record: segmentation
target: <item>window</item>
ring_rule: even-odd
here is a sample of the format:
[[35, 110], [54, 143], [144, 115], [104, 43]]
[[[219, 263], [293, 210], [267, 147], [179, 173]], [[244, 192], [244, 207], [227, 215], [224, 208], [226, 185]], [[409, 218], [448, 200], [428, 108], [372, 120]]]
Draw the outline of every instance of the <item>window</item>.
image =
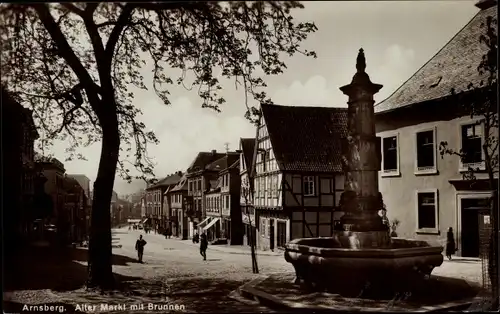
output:
[[229, 195], [226, 195], [225, 198], [225, 207], [226, 209], [230, 207], [229, 204], [230, 206], [230, 200]]
[[416, 196], [417, 200], [417, 214], [418, 230], [422, 232], [437, 232], [438, 227], [437, 216], [438, 218], [437, 195], [437, 190], [430, 190], [428, 191], [418, 191]]
[[201, 191], [202, 189], [202, 180], [200, 180], [202, 179], [198, 180], [198, 191]]
[[306, 176], [304, 177], [303, 186], [304, 192], [304, 196], [313, 196], [315, 195], [314, 184], [314, 176]]
[[417, 172], [428, 172], [436, 169], [436, 156], [435, 138], [435, 134], [434, 130], [429, 130], [416, 133], [416, 140], [417, 148], [416, 146], [417, 153], [416, 151], [417, 158], [416, 162]]
[[282, 221], [278, 221], [277, 224], [277, 247], [284, 248], [286, 243], [286, 223]]
[[272, 175], [270, 180], [271, 188], [271, 195], [272, 197], [276, 197], [277, 195], [276, 191], [277, 189], [277, 177], [276, 175]]
[[267, 160], [266, 156], [267, 158], [267, 152], [265, 151], [261, 153], [261, 158], [262, 162], [263, 172], [266, 172], [267, 171], [266, 166]]
[[266, 178], [263, 177], [259, 178], [260, 182], [260, 198], [264, 198], [265, 196], [265, 179]]
[[269, 223], [268, 219], [264, 219], [264, 235], [265, 237], [269, 237]]
[[391, 136], [383, 138], [382, 143], [382, 148], [383, 170], [384, 173], [399, 173], [398, 156], [398, 141], [397, 136]]
[[475, 124], [462, 125], [461, 134], [461, 144], [463, 152], [465, 155], [463, 159], [462, 158], [462, 163], [465, 168], [470, 167], [478, 167], [483, 160], [482, 155], [483, 129], [482, 125], [473, 123]]

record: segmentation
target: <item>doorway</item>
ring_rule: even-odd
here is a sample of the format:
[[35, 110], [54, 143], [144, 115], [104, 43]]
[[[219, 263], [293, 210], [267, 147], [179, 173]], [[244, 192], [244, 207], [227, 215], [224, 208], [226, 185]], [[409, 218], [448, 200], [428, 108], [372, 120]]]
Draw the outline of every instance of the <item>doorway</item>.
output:
[[277, 244], [278, 248], [284, 248], [286, 243], [286, 223], [282, 221], [278, 221], [277, 224], [278, 233], [277, 238]]
[[269, 232], [270, 238], [270, 250], [273, 251], [274, 251], [275, 244], [275, 240], [274, 223], [274, 219], [270, 219], [270, 223], [269, 228], [270, 228]]
[[466, 199], [461, 199], [461, 256], [466, 257], [478, 258], [480, 255], [480, 235], [488, 225], [489, 211], [489, 198], [468, 198]]

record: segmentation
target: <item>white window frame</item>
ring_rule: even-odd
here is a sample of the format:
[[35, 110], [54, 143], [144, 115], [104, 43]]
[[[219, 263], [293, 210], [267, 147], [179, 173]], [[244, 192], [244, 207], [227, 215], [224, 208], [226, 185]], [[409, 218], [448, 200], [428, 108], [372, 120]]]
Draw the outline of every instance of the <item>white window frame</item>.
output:
[[[415, 191], [415, 200], [416, 226], [415, 224], [417, 234], [430, 234], [439, 235], [439, 196], [438, 189], [419, 189]], [[434, 193], [435, 203], [435, 224], [436, 224], [434, 228], [419, 228], [419, 203], [418, 196], [423, 193]]]
[[[471, 119], [464, 121], [460, 122], [458, 127], [459, 137], [459, 144], [458, 146], [461, 151], [463, 142], [462, 132], [462, 128], [465, 126], [476, 124], [480, 125], [482, 130], [481, 143], [483, 145], [484, 145], [485, 139], [485, 132], [484, 123], [480, 123], [480, 124], [477, 123], [478, 119]], [[467, 164], [463, 164], [463, 163], [460, 157], [459, 160], [459, 172], [467, 172], [470, 166], [474, 169], [480, 168], [479, 169], [480, 171], [484, 171], [486, 169], [485, 164], [485, 157], [484, 152], [481, 148], [481, 151], [482, 161], [477, 163]]]
[[[438, 173], [437, 166], [437, 127], [435, 126], [429, 128], [421, 129], [415, 132], [414, 141], [415, 139], [415, 144], [414, 165], [414, 175], [429, 175]], [[418, 164], [418, 156], [419, 158], [418, 149], [418, 134], [430, 131], [434, 132], [433, 133], [433, 157], [434, 167], [423, 167], [419, 169]]]
[[[400, 170], [400, 149], [399, 132], [394, 132], [392, 133], [388, 133], [382, 136], [380, 136], [381, 140], [381, 177], [392, 177], [399, 176], [401, 175]], [[391, 137], [396, 137], [396, 169], [385, 170], [384, 167], [384, 161], [385, 157], [384, 150], [384, 139], [389, 138]]]
[[[305, 176], [304, 175], [302, 184], [303, 194], [305, 196], [313, 196], [317, 195], [314, 193], [316, 192], [315, 187], [315, 176]], [[307, 183], [310, 184], [312, 184], [312, 187], [310, 187], [312, 191], [311, 193], [307, 193], [306, 195], [305, 187]]]

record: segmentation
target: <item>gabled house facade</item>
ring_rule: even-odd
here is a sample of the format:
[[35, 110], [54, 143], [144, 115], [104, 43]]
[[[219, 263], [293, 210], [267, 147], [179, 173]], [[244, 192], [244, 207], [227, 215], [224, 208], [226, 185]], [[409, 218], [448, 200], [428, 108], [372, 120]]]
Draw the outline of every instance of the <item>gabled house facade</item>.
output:
[[167, 191], [166, 193], [170, 201], [171, 213], [171, 224], [172, 236], [179, 238], [186, 239], [188, 238], [188, 220], [185, 209], [186, 209], [186, 204], [189, 202], [188, 197], [188, 181], [185, 173], [184, 173], [178, 184], [177, 184]]
[[[231, 229], [231, 212], [236, 210], [240, 213], [239, 200], [239, 170], [238, 168], [239, 154], [235, 152], [227, 152], [222, 158], [218, 159], [205, 167], [204, 175], [208, 182], [204, 191], [205, 199], [203, 203], [205, 204], [205, 219], [198, 224], [199, 232], [206, 232], [210, 241], [217, 239], [226, 239], [231, 242]], [[241, 244], [240, 236], [238, 234], [242, 228], [241, 223], [241, 215], [239, 221], [235, 218], [234, 222], [236, 227], [234, 231], [235, 238], [233, 244], [237, 243]], [[233, 199], [237, 196], [237, 200]]]
[[195, 233], [199, 232], [201, 222], [206, 219], [205, 206], [205, 192], [210, 190], [209, 182], [217, 179], [218, 171], [207, 172], [205, 168], [210, 164], [219, 159], [225, 156], [225, 153], [218, 153], [215, 149], [210, 152], [199, 152], [188, 168], [186, 174], [188, 182], [188, 196], [186, 206], [186, 214], [189, 219], [188, 224], [188, 237], [192, 238]]
[[87, 215], [87, 198], [84, 190], [76, 179], [70, 176], [66, 175], [63, 180], [64, 198], [64, 210], [59, 218], [59, 225], [64, 236], [63, 241], [64, 244], [69, 243], [75, 243], [82, 242], [87, 235], [87, 223], [86, 219]]
[[340, 198], [344, 185], [344, 177], [341, 163], [342, 149], [342, 141], [347, 135], [347, 108], [309, 107], [295, 107], [272, 105], [261, 105], [262, 115], [257, 131], [252, 177], [255, 185], [254, 204], [258, 233], [258, 245], [260, 249], [266, 250], [284, 247], [285, 243], [295, 238], [332, 236], [335, 222], [343, 215], [338, 208]]
[[[256, 236], [255, 213], [253, 205], [254, 186], [254, 182], [250, 175], [252, 171], [253, 160], [254, 156], [255, 138], [241, 138], [239, 146], [240, 160], [240, 205], [242, 213], [243, 231], [243, 245], [250, 245], [251, 243], [256, 244]], [[253, 237], [253, 243], [250, 238], [250, 237]]]
[[240, 164], [239, 155], [235, 156], [236, 161], [219, 173], [219, 179], [222, 183], [221, 186], [220, 197], [222, 202], [221, 215], [222, 229], [224, 237], [227, 238], [231, 245], [242, 245], [243, 243], [244, 228], [242, 220], [242, 213], [240, 203], [240, 187], [241, 189]]
[[222, 213], [221, 188], [222, 184], [221, 180], [212, 180], [210, 183], [210, 187], [208, 191], [205, 192], [205, 198], [206, 206], [205, 210], [207, 222], [203, 226], [206, 231], [208, 241], [212, 241], [223, 237], [222, 227], [220, 221]]
[[[472, 101], [475, 93], [465, 94], [469, 83], [477, 84], [486, 78], [479, 74], [477, 69], [487, 47], [480, 42], [480, 37], [485, 28], [481, 26], [489, 16], [497, 18], [496, 1], [480, 1], [480, 11], [440, 50], [410, 78], [389, 97], [375, 106], [377, 136], [381, 136], [382, 162], [379, 183], [390, 221], [396, 219], [401, 222], [397, 230], [398, 236], [414, 238], [445, 243], [447, 229], [452, 226], [458, 250], [457, 254], [466, 257], [479, 257], [479, 234], [487, 226], [489, 219], [489, 207], [487, 199], [492, 194], [485, 183], [486, 173], [476, 173], [477, 181], [466, 181], [463, 175], [469, 167], [484, 170], [484, 154], [482, 148], [484, 141], [484, 128], [482, 124], [477, 124], [478, 117], [471, 119], [470, 114], [460, 111], [460, 105], [452, 92], [462, 94], [461, 101]], [[446, 141], [452, 149], [465, 151], [468, 155], [463, 161], [457, 156], [440, 156], [439, 144]]]
[[152, 204], [152, 212], [150, 217], [151, 221], [151, 225], [153, 229], [157, 230], [161, 229], [163, 230], [171, 228], [171, 222], [170, 218], [171, 212], [171, 200], [166, 192], [171, 188], [178, 184], [183, 174], [180, 170], [175, 173], [169, 175], [150, 186], [145, 190], [150, 196]]
[[[36, 166], [38, 170], [46, 179], [44, 186], [45, 193], [49, 195], [51, 199], [50, 203], [51, 203], [53, 207], [45, 223], [52, 229], [56, 230], [58, 236], [64, 235], [60, 232], [63, 227], [63, 222], [65, 198], [64, 185], [65, 171], [66, 171], [62, 162], [55, 158], [40, 157], [36, 162]], [[55, 225], [55, 228], [51, 227]]]

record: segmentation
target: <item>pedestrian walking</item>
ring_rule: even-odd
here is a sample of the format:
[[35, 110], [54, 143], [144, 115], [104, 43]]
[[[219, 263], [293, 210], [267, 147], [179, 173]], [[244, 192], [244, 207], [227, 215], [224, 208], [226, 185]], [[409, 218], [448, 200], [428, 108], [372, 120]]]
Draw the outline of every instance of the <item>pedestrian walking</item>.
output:
[[452, 255], [457, 251], [452, 227], [449, 227], [447, 234], [446, 249], [446, 255], [449, 260], [453, 259], [452, 258]]
[[144, 247], [147, 243], [143, 238], [141, 234], [139, 238], [136, 242], [135, 249], [137, 250], [138, 256], [138, 260], [141, 264], [142, 263], [144, 248]]
[[203, 257], [203, 260], [206, 260], [206, 251], [208, 246], [208, 242], [207, 237], [205, 233], [202, 233], [200, 237], [200, 253]]

